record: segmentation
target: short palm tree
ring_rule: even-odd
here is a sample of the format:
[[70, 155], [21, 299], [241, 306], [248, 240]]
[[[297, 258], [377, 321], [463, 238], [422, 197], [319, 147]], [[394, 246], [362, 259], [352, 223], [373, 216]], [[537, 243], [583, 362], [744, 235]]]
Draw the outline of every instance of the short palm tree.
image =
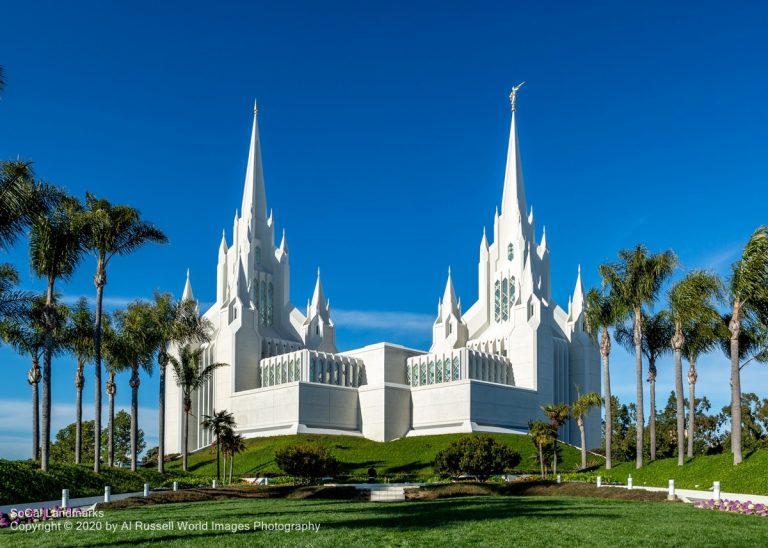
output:
[[742, 463], [742, 426], [740, 368], [741, 370], [739, 342], [741, 331], [746, 325], [763, 328], [768, 324], [768, 226], [759, 226], [747, 242], [740, 259], [732, 266], [732, 274], [728, 287], [728, 296], [731, 309], [728, 328], [730, 333], [731, 397], [731, 422], [732, 426], [731, 443], [734, 465]]
[[544, 447], [554, 440], [555, 434], [551, 425], [541, 421], [531, 421], [528, 425], [529, 434], [537, 448], [540, 466], [541, 478], [545, 479], [546, 476], [544, 454]]
[[169, 356], [169, 362], [172, 367], [177, 384], [181, 391], [183, 407], [182, 424], [182, 430], [184, 434], [183, 451], [183, 470], [188, 472], [188, 431], [189, 417], [192, 407], [192, 396], [195, 391], [202, 386], [205, 381], [212, 377], [216, 369], [228, 365], [224, 363], [216, 363], [201, 367], [200, 363], [203, 350], [202, 348], [193, 349], [190, 345], [185, 345], [180, 350], [178, 359], [174, 356]]
[[597, 341], [599, 332], [602, 330], [600, 349], [602, 360], [602, 373], [605, 414], [605, 441], [606, 469], [612, 469], [612, 432], [610, 426], [612, 422], [611, 391], [609, 361], [611, 346], [611, 338], [609, 329], [619, 324], [625, 315], [625, 310], [621, 302], [611, 293], [593, 288], [587, 294], [585, 298], [585, 322], [587, 332], [593, 341]]
[[221, 437], [222, 452], [223, 452], [225, 459], [225, 477], [226, 475], [226, 460], [229, 456], [229, 483], [232, 482], [235, 455], [245, 450], [246, 446], [243, 436], [240, 434], [236, 434], [232, 429], [226, 429]]
[[652, 305], [663, 284], [677, 265], [677, 259], [672, 250], [656, 254], [650, 254], [645, 246], [640, 244], [632, 249], [618, 251], [619, 260], [615, 263], [600, 265], [599, 269], [602, 277], [633, 317], [633, 335], [636, 376], [636, 407], [637, 411], [636, 468], [642, 467], [643, 461], [644, 432], [642, 364], [642, 306]]
[[130, 254], [149, 242], [166, 243], [168, 238], [157, 228], [141, 219], [139, 211], [127, 205], [114, 205], [104, 199], [99, 199], [87, 192], [86, 203], [88, 222], [87, 247], [95, 255], [97, 263], [94, 283], [96, 287], [94, 353], [94, 381], [95, 387], [94, 470], [97, 474], [100, 470], [100, 460], [101, 442], [100, 438], [101, 420], [101, 350], [103, 298], [104, 288], [107, 282], [107, 269], [112, 257]]
[[47, 286], [44, 318], [46, 327], [45, 348], [43, 355], [42, 386], [42, 424], [41, 469], [47, 472], [49, 465], [51, 422], [51, 361], [54, 350], [54, 331], [58, 320], [56, 316], [57, 312], [54, 301], [55, 284], [59, 280], [66, 280], [71, 277], [82, 257], [84, 246], [85, 225], [80, 204], [75, 199], [62, 196], [57, 204], [51, 211], [35, 216], [32, 222], [30, 237], [30, 256], [32, 269], [37, 276], [46, 280]]
[[84, 372], [84, 366], [93, 359], [94, 316], [85, 298], [80, 298], [75, 305], [71, 308], [65, 334], [65, 343], [67, 348], [76, 358], [77, 366], [75, 378], [76, 396], [76, 420], [75, 443], [75, 463], [80, 465], [82, 446], [82, 393], [85, 381]]
[[[643, 313], [642, 351], [648, 362], [648, 374], [650, 407], [649, 426], [650, 448], [650, 461], [655, 460], [657, 439], [656, 432], [656, 394], [657, 362], [660, 357], [671, 351], [670, 340], [674, 332], [674, 326], [665, 310], [649, 316]], [[617, 326], [615, 330], [615, 338], [627, 350], [632, 351], [634, 345], [632, 328], [625, 323]]]
[[695, 420], [695, 387], [697, 380], [696, 362], [699, 356], [712, 350], [725, 335], [727, 328], [720, 318], [711, 318], [693, 322], [684, 333], [685, 343], [682, 351], [689, 363], [688, 378], [689, 387], [688, 432], [688, 440], [687, 457], [693, 457], [695, 432], [696, 427]]
[[592, 408], [600, 408], [602, 404], [602, 400], [600, 396], [597, 392], [589, 392], [578, 396], [571, 406], [571, 415], [577, 419], [577, 423], [581, 436], [581, 469], [586, 468], [587, 464], [586, 460], [587, 456], [585, 427], [584, 418]]
[[221, 436], [227, 431], [232, 431], [236, 424], [233, 413], [223, 410], [217, 412], [214, 410], [212, 415], [203, 415], [201, 424], [202, 428], [206, 429], [214, 436], [216, 445], [217, 476], [217, 480], [220, 481], [220, 464], [221, 442]]
[[559, 428], [564, 425], [568, 418], [570, 409], [567, 404], [549, 404], [542, 407], [543, 412], [548, 418], [553, 431], [554, 439], [553, 462], [553, 474], [557, 474], [557, 444]]
[[165, 392], [167, 367], [170, 362], [170, 353], [172, 347], [178, 348], [187, 344], [201, 344], [209, 341], [213, 327], [210, 321], [200, 316], [195, 302], [186, 300], [175, 301], [170, 293], [162, 293], [156, 292], [154, 296], [154, 310], [158, 339], [159, 393], [158, 471], [164, 474], [165, 401]]
[[715, 307], [715, 302], [721, 294], [721, 282], [715, 275], [702, 271], [693, 271], [677, 282], [671, 287], [668, 293], [668, 301], [669, 313], [674, 326], [674, 334], [670, 341], [675, 358], [675, 382], [677, 425], [677, 449], [679, 466], [684, 465], [685, 416], [682, 371], [682, 358], [685, 342], [685, 333], [690, 331], [694, 326], [719, 321], [720, 317]]
[[140, 384], [140, 371], [144, 370], [148, 375], [152, 373], [153, 358], [157, 347], [158, 336], [155, 328], [154, 313], [151, 305], [146, 302], [134, 301], [125, 310], [114, 313], [117, 332], [121, 334], [122, 339], [119, 349], [122, 368], [131, 371], [130, 383], [131, 389], [131, 431], [130, 435], [131, 455], [131, 470], [136, 471], [138, 464], [138, 453], [137, 449], [138, 435], [138, 391]]

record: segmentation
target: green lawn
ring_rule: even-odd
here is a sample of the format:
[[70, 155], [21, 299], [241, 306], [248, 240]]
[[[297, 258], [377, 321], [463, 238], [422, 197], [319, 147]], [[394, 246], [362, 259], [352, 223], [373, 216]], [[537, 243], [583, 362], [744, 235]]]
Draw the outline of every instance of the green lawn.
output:
[[[245, 477], [281, 474], [274, 461], [275, 451], [288, 445], [312, 440], [326, 445], [343, 464], [342, 473], [360, 477], [366, 476], [369, 467], [374, 465], [380, 477], [388, 476], [393, 479], [428, 479], [434, 476], [432, 466], [436, 453], [458, 439], [462, 434], [441, 435], [405, 438], [389, 442], [377, 442], [363, 438], [346, 436], [304, 435], [247, 439], [247, 451], [235, 458], [235, 475]], [[522, 456], [518, 470], [537, 471], [538, 467], [535, 457], [535, 448], [529, 436], [504, 434], [492, 434], [493, 438], [512, 447]], [[215, 475], [215, 450], [210, 448], [190, 456], [190, 472], [210, 477]], [[576, 469], [580, 463], [580, 454], [578, 449], [561, 444], [563, 462], [559, 465], [563, 471]], [[180, 460], [168, 464], [168, 470], [181, 470], [181, 463]], [[597, 464], [600, 458], [591, 456]]]
[[[481, 546], [728, 546], [768, 546], [768, 530], [765, 519], [697, 509], [683, 503], [616, 501], [574, 497], [510, 497], [472, 497], [396, 503], [342, 502], [323, 500], [239, 499], [200, 503], [181, 503], [121, 510], [108, 510], [103, 518], [86, 520], [92, 530], [76, 530], [77, 522], [70, 521], [75, 530], [42, 532], [0, 531], [0, 544], [7, 546], [62, 547], [66, 546], [151, 545], [160, 542], [172, 546], [215, 545], [219, 548], [250, 545], [375, 546], [389, 545], [426, 546], [476, 545]], [[317, 532], [295, 532], [254, 530], [254, 522], [320, 524]], [[155, 525], [174, 524], [171, 531], [136, 531], [136, 522]], [[231, 528], [238, 524], [249, 529], [237, 533], [213, 531], [213, 524]], [[178, 526], [182, 522], [201, 525], [208, 530], [184, 531]]]
[[692, 489], [709, 489], [715, 481], [720, 481], [722, 491], [763, 495], [768, 495], [768, 449], [762, 449], [746, 455], [741, 465], [732, 466], [732, 456], [729, 452], [718, 455], [702, 456], [687, 459], [683, 467], [677, 465], [677, 458], [663, 459], [652, 462], [637, 470], [633, 462], [615, 464], [611, 470], [599, 469], [586, 475], [582, 474], [572, 475], [573, 479], [587, 479], [593, 482], [596, 475], [601, 475], [605, 479], [622, 484], [626, 483], [628, 475], [632, 475], [634, 484], [662, 487], [668, 487], [668, 479], [674, 479], [676, 487]]

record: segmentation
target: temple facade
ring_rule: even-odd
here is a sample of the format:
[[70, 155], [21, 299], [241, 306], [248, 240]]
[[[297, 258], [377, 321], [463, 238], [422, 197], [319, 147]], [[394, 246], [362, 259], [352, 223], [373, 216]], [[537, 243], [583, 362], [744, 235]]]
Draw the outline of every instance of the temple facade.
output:
[[[290, 302], [290, 255], [284, 230], [276, 246], [273, 216], [267, 209], [256, 107], [254, 113], [242, 204], [234, 219], [231, 243], [224, 233], [218, 250], [216, 301], [203, 315], [215, 326], [211, 343], [203, 345], [202, 365], [222, 362], [230, 365], [217, 369], [212, 379], [194, 393], [192, 415], [197, 418], [225, 408], [234, 414], [238, 432], [248, 437], [304, 433], [344, 434], [385, 441], [407, 436], [475, 431], [525, 433], [529, 420], [544, 420], [541, 406], [551, 403], [572, 403], [580, 392], [600, 391], [599, 351], [584, 331], [584, 295], [579, 271], [565, 310], [551, 296], [550, 254], [544, 229], [537, 241], [532, 209], [527, 209], [516, 124], [514, 94], [502, 202], [494, 217], [491, 237], [483, 230], [479, 248], [477, 301], [464, 312], [457, 298], [450, 273], [438, 304], [430, 350], [422, 351], [384, 342], [343, 352], [336, 348], [335, 327], [318, 271], [314, 292], [303, 312]], [[166, 453], [180, 452], [183, 442], [181, 393], [171, 378], [166, 384]], [[195, 418], [189, 421], [189, 450], [205, 447], [213, 441]], [[600, 444], [600, 413], [595, 409], [586, 420], [588, 448]], [[579, 432], [573, 420], [559, 432], [564, 441], [579, 444]], [[182, 298], [194, 299], [188, 276]]]

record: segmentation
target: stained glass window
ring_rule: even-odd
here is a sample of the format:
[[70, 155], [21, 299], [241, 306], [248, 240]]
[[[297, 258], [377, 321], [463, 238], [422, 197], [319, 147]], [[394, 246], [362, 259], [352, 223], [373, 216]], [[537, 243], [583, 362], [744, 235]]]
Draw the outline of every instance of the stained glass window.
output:
[[514, 247], [512, 243], [511, 242], [508, 246], [507, 251], [508, 260], [510, 261], [513, 260], [514, 256]]
[[259, 313], [260, 323], [266, 323], [266, 282], [262, 280], [260, 283], [259, 300]]
[[495, 298], [494, 317], [496, 322], [500, 322], [500, 303], [501, 297], [500, 286], [500, 282], [496, 280], [495, 285]]
[[267, 325], [270, 326], [273, 324], [273, 295], [274, 291], [272, 282], [269, 282], [268, 287], [267, 310]]
[[504, 278], [501, 284], [501, 317], [502, 321], [506, 321], [508, 318], [509, 305], [508, 302], [508, 279]]
[[412, 385], [412, 372], [411, 367], [410, 365], [406, 365], [406, 384]]
[[427, 365], [426, 363], [422, 363], [420, 369], [420, 385], [426, 385], [427, 383]]
[[443, 381], [443, 367], [442, 360], [437, 360], [435, 368], [435, 382], [438, 383], [442, 383]]
[[453, 358], [453, 379], [455, 380], [459, 380], [460, 378], [460, 360], [458, 356], [457, 356]]

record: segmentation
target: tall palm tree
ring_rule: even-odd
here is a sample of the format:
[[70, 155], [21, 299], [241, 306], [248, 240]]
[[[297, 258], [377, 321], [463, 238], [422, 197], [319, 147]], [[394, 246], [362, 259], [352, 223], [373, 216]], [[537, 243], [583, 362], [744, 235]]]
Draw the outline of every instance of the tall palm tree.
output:
[[586, 439], [584, 417], [593, 408], [599, 408], [602, 404], [602, 400], [600, 396], [597, 392], [589, 392], [578, 396], [571, 406], [571, 415], [577, 419], [577, 424], [580, 431], [581, 439], [581, 468], [583, 469], [587, 467], [586, 456]]
[[636, 468], [642, 467], [643, 462], [644, 430], [642, 366], [642, 308], [646, 305], [652, 305], [665, 280], [670, 276], [677, 265], [677, 259], [672, 250], [656, 254], [650, 254], [645, 246], [638, 244], [635, 248], [618, 252], [619, 259], [616, 263], [600, 265], [599, 270], [603, 279], [616, 294], [618, 298], [633, 315], [633, 337], [635, 358], [637, 411]]
[[209, 430], [211, 434], [215, 437], [216, 442], [217, 462], [217, 480], [220, 480], [220, 462], [221, 436], [227, 431], [231, 431], [236, 425], [233, 413], [223, 410], [217, 412], [214, 410], [212, 415], [203, 415], [201, 424], [202, 428]]
[[190, 345], [185, 345], [180, 350], [178, 360], [175, 356], [169, 355], [169, 362], [172, 367], [177, 384], [181, 390], [183, 406], [182, 429], [184, 434], [183, 451], [183, 470], [188, 472], [188, 426], [192, 405], [192, 395], [207, 380], [211, 378], [217, 368], [229, 365], [225, 363], [216, 363], [201, 367], [200, 363], [203, 350], [202, 348], [193, 349]]
[[82, 256], [84, 249], [84, 219], [79, 202], [72, 198], [62, 196], [53, 210], [34, 216], [30, 234], [30, 256], [32, 268], [36, 275], [46, 280], [47, 286], [44, 319], [46, 328], [45, 349], [43, 354], [42, 387], [42, 424], [41, 469], [47, 472], [49, 465], [51, 413], [51, 361], [54, 350], [54, 332], [58, 319], [54, 299], [55, 285], [58, 280], [68, 280], [74, 272]]
[[94, 283], [96, 287], [94, 353], [95, 389], [94, 470], [97, 474], [100, 470], [101, 388], [101, 350], [103, 297], [104, 288], [107, 282], [107, 269], [112, 257], [130, 254], [142, 246], [150, 242], [163, 243], [167, 242], [167, 237], [157, 228], [141, 219], [139, 211], [127, 205], [114, 205], [104, 199], [99, 199], [87, 192], [86, 197], [86, 206], [88, 213], [88, 230], [87, 247], [95, 255], [97, 263]]
[[612, 435], [611, 426], [612, 422], [611, 391], [609, 361], [611, 346], [610, 328], [619, 324], [625, 315], [625, 309], [622, 304], [613, 293], [602, 291], [592, 288], [588, 292], [585, 298], [585, 322], [587, 332], [593, 341], [597, 341], [600, 330], [602, 330], [600, 349], [602, 360], [602, 373], [605, 414], [605, 443], [606, 469], [612, 469]]
[[77, 366], [75, 378], [76, 396], [76, 420], [75, 443], [75, 463], [80, 465], [82, 448], [82, 393], [85, 381], [84, 372], [84, 365], [93, 359], [94, 316], [85, 298], [80, 298], [70, 311], [69, 320], [66, 327], [65, 342], [67, 348], [76, 358]]
[[[117, 326], [113, 326], [111, 322], [104, 321], [102, 326], [103, 332], [103, 355], [105, 359], [105, 365], [108, 376], [105, 387], [108, 398], [107, 450], [107, 463], [109, 467], [114, 466], [114, 431], [115, 409], [115, 398], [117, 390], [116, 375], [129, 367], [130, 357], [130, 344], [121, 329]], [[101, 320], [108, 320], [106, 314]]]
[[[650, 450], [650, 461], [655, 460], [657, 439], [656, 434], [656, 392], [655, 387], [657, 375], [657, 369], [656, 365], [659, 358], [671, 351], [670, 340], [674, 333], [674, 328], [666, 310], [649, 316], [643, 312], [642, 352], [648, 361], [648, 374], [650, 407], [649, 424]], [[615, 328], [615, 339], [630, 352], [634, 349], [633, 329], [624, 322]]]
[[747, 242], [740, 259], [732, 266], [732, 274], [728, 288], [728, 294], [731, 310], [728, 328], [730, 333], [731, 397], [731, 421], [732, 425], [731, 444], [734, 465], [742, 463], [742, 431], [739, 335], [745, 324], [753, 326], [768, 326], [768, 226], [759, 226]]
[[121, 350], [121, 357], [124, 369], [130, 369], [131, 373], [130, 383], [131, 389], [131, 432], [130, 436], [131, 454], [131, 470], [136, 471], [138, 464], [138, 453], [137, 449], [138, 435], [138, 391], [140, 384], [140, 369], [151, 375], [154, 355], [157, 346], [158, 334], [155, 328], [154, 310], [148, 302], [136, 301], [128, 305], [126, 311], [119, 311], [115, 313], [117, 331], [122, 333], [123, 343]]
[[187, 300], [175, 301], [170, 293], [162, 293], [156, 292], [154, 296], [154, 310], [158, 340], [159, 392], [158, 469], [159, 473], [164, 473], [165, 401], [166, 373], [172, 347], [178, 348], [187, 344], [201, 344], [209, 341], [213, 326], [209, 320], [200, 316], [195, 302]]
[[234, 463], [234, 459], [235, 455], [245, 450], [246, 446], [243, 436], [240, 434], [236, 434], [232, 429], [226, 429], [221, 437], [222, 452], [223, 452], [225, 459], [225, 477], [226, 475], [226, 458], [229, 457], [229, 483], [232, 482]]
[[553, 474], [557, 474], [557, 444], [559, 428], [563, 426], [568, 418], [570, 409], [567, 404], [550, 404], [541, 407], [548, 419], [553, 430], [554, 440], [554, 447], [553, 470]]
[[693, 271], [677, 282], [671, 287], [668, 293], [668, 301], [669, 313], [674, 325], [674, 336], [670, 339], [675, 358], [675, 382], [677, 425], [677, 449], [679, 466], [684, 465], [685, 441], [685, 416], [682, 371], [682, 358], [685, 342], [685, 333], [690, 331], [697, 323], [717, 322], [721, 319], [715, 307], [714, 301], [721, 295], [721, 282], [715, 275], [702, 271]]
[[684, 333], [685, 342], [683, 352], [689, 362], [688, 379], [689, 388], [688, 433], [688, 444], [687, 457], [693, 457], [695, 430], [696, 426], [695, 421], [695, 386], [697, 379], [696, 362], [699, 356], [713, 349], [725, 335], [723, 331], [727, 331], [726, 327], [720, 318], [711, 318], [693, 322]]

